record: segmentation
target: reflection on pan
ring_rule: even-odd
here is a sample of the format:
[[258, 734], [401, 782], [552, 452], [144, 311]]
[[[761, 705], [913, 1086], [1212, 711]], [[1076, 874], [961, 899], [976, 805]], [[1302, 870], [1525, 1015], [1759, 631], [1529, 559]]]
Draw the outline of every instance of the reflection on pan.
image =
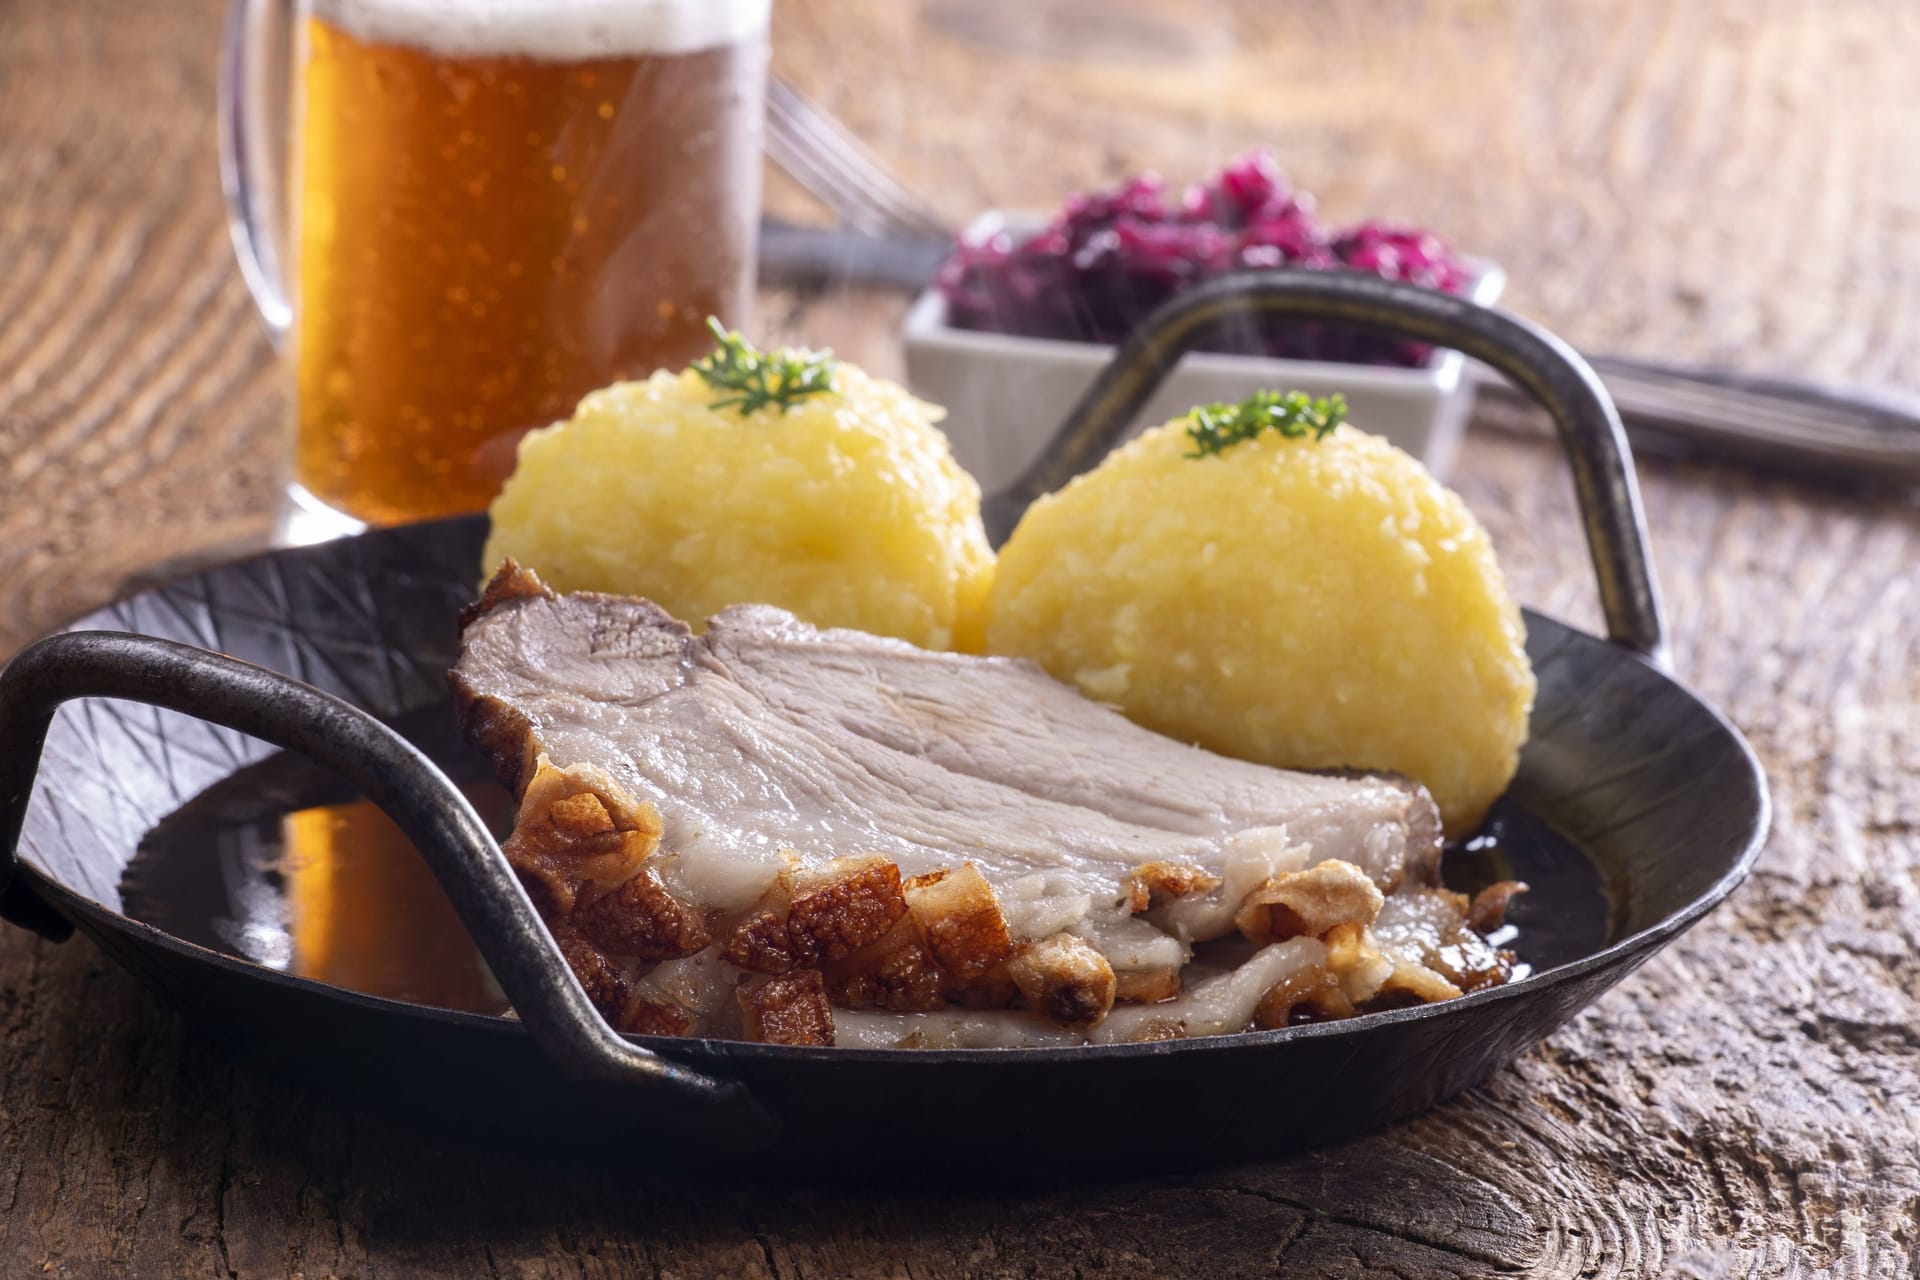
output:
[[[142, 842], [121, 883], [128, 915], [175, 935], [285, 972], [372, 995], [458, 1011], [501, 1014], [509, 1007], [442, 890], [407, 839], [385, 814], [297, 755], [280, 754], [234, 774], [163, 820]], [[408, 728], [437, 756], [496, 832], [511, 826], [511, 801], [484, 768], [433, 727], [452, 718], [449, 710], [414, 718]]]

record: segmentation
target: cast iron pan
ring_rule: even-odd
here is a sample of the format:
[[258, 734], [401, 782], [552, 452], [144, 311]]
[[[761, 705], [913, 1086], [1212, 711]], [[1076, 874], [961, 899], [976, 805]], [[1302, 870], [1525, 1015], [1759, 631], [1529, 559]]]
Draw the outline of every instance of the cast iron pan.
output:
[[[804, 1179], [830, 1173], [941, 1180], [1079, 1171], [1116, 1174], [1289, 1152], [1405, 1117], [1459, 1092], [1546, 1035], [1696, 921], [1745, 878], [1769, 822], [1765, 780], [1739, 733], [1668, 673], [1637, 491], [1617, 417], [1595, 377], [1565, 344], [1524, 322], [1455, 298], [1355, 275], [1265, 273], [1219, 281], [1174, 301], [1116, 356], [1039, 463], [986, 513], [998, 541], [1030, 500], [1088, 467], [1114, 443], [1165, 372], [1213, 324], [1245, 314], [1363, 324], [1462, 350], [1501, 371], [1551, 412], [1571, 461], [1611, 638], [1601, 641], [1529, 612], [1529, 650], [1540, 680], [1531, 736], [1504, 808], [1605, 887], [1611, 908], [1591, 943], [1514, 983], [1445, 1003], [1284, 1030], [1129, 1046], [973, 1051], [847, 1050], [618, 1036], [594, 1014], [476, 812], [433, 763], [384, 721], [452, 718], [444, 675], [456, 652], [456, 612], [473, 592], [485, 522], [473, 518], [411, 526], [242, 560], [133, 595], [21, 653], [0, 677], [0, 909], [9, 921], [59, 939], [77, 927], [234, 1048], [324, 1089], [465, 1131], [622, 1152], [652, 1170], [703, 1165]], [[378, 803], [417, 844], [518, 1014], [518, 1020], [366, 996], [187, 941], [124, 914], [123, 874], [149, 830], [198, 794], [269, 756], [275, 746], [305, 754]]]

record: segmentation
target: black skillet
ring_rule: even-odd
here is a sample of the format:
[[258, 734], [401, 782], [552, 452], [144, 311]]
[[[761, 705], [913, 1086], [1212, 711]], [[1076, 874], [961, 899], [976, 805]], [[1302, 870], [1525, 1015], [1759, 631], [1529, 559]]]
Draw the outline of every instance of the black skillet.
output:
[[[1528, 647], [1540, 681], [1531, 735], [1505, 806], [1518, 859], [1551, 876], [1554, 864], [1604, 885], [1610, 905], [1591, 939], [1515, 983], [1445, 1003], [1278, 1031], [1099, 1048], [946, 1051], [811, 1049], [692, 1039], [621, 1038], [593, 1013], [477, 814], [434, 763], [383, 722], [437, 717], [456, 644], [455, 614], [477, 579], [483, 520], [427, 523], [253, 557], [134, 594], [19, 654], [0, 679], [0, 914], [54, 939], [78, 928], [234, 1048], [305, 1081], [394, 1111], [478, 1132], [630, 1153], [655, 1170], [696, 1162], [802, 1179], [842, 1170], [895, 1180], [1147, 1170], [1289, 1152], [1405, 1117], [1465, 1089], [1552, 1031], [1705, 914], [1748, 874], [1769, 823], [1765, 779], [1738, 732], [1669, 674], [1633, 470], [1615, 412], [1591, 370], [1563, 343], [1527, 323], [1458, 299], [1356, 275], [1267, 273], [1218, 281], [1169, 304], [1114, 359], [1032, 471], [986, 508], [997, 541], [1029, 502], [1088, 467], [1116, 441], [1167, 370], [1212, 324], [1246, 315], [1358, 323], [1464, 351], [1502, 372], [1552, 413], [1571, 462], [1611, 638], [1600, 640], [1528, 612]], [[149, 830], [192, 798], [272, 754], [270, 744], [306, 754], [383, 807], [421, 849], [520, 1020], [378, 998], [295, 976], [178, 937], [123, 914], [122, 876]]]

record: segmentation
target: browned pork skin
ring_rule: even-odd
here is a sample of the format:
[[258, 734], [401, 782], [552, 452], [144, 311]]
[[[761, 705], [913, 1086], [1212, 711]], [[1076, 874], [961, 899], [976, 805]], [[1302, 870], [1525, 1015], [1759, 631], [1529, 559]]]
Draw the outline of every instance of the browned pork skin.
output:
[[[1428, 795], [1400, 778], [1294, 774], [1211, 755], [1142, 730], [1025, 663], [934, 653], [859, 633], [818, 631], [766, 606], [726, 610], [699, 637], [645, 601], [594, 595], [557, 596], [510, 562], [463, 619], [463, 653], [451, 676], [466, 731], [520, 797], [507, 854], [596, 1005], [615, 1026], [640, 1033], [724, 1035], [786, 1044], [991, 1045], [1158, 1039], [1282, 1025], [1451, 996], [1505, 979], [1512, 962], [1468, 926], [1494, 920], [1513, 890], [1490, 891], [1475, 903], [1437, 887], [1438, 821]], [[1195, 943], [1243, 948], [1230, 967], [1195, 955]]]

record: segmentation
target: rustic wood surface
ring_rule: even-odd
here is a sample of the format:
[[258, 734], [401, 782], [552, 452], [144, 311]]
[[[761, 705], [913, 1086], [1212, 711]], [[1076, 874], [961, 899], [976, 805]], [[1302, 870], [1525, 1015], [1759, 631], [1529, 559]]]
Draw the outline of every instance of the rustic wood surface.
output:
[[[1649, 461], [1642, 473], [1682, 673], [1750, 733], [1776, 789], [1776, 830], [1758, 875], [1731, 903], [1558, 1035], [1468, 1097], [1391, 1131], [1302, 1159], [1128, 1185], [949, 1196], [716, 1188], [500, 1155], [340, 1109], [219, 1054], [90, 946], [0, 934], [0, 1274], [91, 1276], [992, 1276], [1913, 1275], [1920, 1246], [1920, 506], [1913, 494], [1819, 486], [1707, 464]], [[1264, 138], [1333, 215], [1417, 214], [1511, 267], [1513, 304], [1591, 346], [1885, 381], [1920, 381], [1920, 92], [1910, 70], [1920, 11], [1892, 0], [1364, 3], [779, 0], [777, 65], [850, 118], [957, 219], [981, 203], [1048, 204], [1069, 188], [1154, 162], [1185, 178]], [[0, 0], [0, 626], [1, 655], [157, 560], [263, 535], [283, 452], [283, 382], [229, 258], [214, 170], [211, 108], [218, 1]], [[1564, 474], [1530, 423], [1481, 418], [1456, 480], [1489, 525], [1524, 600], [1591, 625], [1595, 615]], [[898, 298], [768, 296], [762, 321], [891, 370]], [[805, 214], [804, 200], [775, 179], [770, 202]], [[1056, 1138], [1009, 1134], [1014, 1152]]]

